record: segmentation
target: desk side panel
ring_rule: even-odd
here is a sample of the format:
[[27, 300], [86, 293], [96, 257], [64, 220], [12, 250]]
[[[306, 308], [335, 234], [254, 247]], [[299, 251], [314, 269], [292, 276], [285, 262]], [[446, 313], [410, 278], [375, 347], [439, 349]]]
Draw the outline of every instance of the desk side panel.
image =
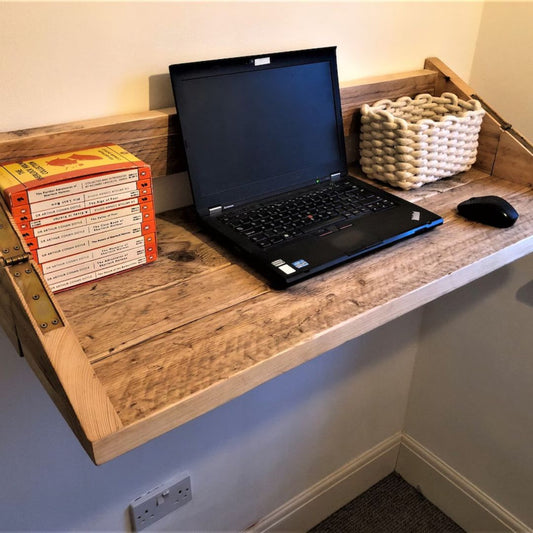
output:
[[16, 286], [7, 269], [1, 269], [0, 274], [0, 284], [2, 291], [9, 295], [13, 316], [16, 326], [17, 340], [22, 353], [89, 455], [94, 459], [93, 443], [103, 437], [120, 429], [122, 424], [80, 346], [79, 342], [66, 321], [66, 317], [61, 316], [65, 326], [42, 333], [33, 318], [21, 294]]
[[500, 141], [493, 171], [494, 176], [514, 181], [518, 183], [533, 185], [533, 154], [532, 147], [519, 137], [508, 131], [503, 131], [500, 137]]

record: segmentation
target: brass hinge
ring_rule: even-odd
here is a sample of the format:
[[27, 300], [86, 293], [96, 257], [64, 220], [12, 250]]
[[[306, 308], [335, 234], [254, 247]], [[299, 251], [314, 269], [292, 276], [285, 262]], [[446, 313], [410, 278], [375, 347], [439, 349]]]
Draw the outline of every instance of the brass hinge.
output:
[[41, 278], [30, 261], [31, 254], [25, 252], [21, 241], [8, 218], [4, 207], [0, 204], [0, 266], [6, 269], [10, 273], [15, 284], [19, 289], [30, 312], [42, 332], [48, 331], [64, 325], [44, 286]]
[[5, 265], [10, 265], [28, 261], [30, 254], [26, 253], [18, 236], [14, 230], [4, 210], [0, 205], [0, 264]]
[[15, 283], [19, 289], [28, 307], [31, 314], [37, 323], [41, 332], [46, 332], [64, 325], [42, 282], [40, 277], [35, 268], [29, 261], [8, 265], [5, 267], [11, 275]]

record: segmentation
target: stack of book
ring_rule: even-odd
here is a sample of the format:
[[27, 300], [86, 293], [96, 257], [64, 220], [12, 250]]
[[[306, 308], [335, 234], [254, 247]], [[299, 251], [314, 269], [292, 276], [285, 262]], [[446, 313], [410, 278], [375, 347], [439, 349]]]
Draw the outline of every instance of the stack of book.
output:
[[118, 145], [107, 145], [0, 165], [0, 189], [12, 214], [13, 218], [52, 291], [56, 292], [155, 261], [157, 254], [155, 218], [150, 167]]

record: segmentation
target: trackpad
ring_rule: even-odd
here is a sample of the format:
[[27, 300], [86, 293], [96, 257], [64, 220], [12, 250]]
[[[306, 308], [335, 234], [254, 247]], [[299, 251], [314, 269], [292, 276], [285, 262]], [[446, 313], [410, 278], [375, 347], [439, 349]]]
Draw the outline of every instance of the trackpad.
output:
[[347, 228], [327, 236], [328, 238], [328, 243], [348, 255], [352, 255], [367, 248], [368, 248], [378, 245], [383, 241], [379, 237], [366, 229], [364, 231], [354, 228]]

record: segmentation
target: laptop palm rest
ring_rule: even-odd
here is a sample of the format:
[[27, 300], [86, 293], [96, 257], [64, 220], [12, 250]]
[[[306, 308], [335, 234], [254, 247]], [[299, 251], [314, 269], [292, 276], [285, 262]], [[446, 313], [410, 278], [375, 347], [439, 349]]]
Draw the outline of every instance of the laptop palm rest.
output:
[[382, 241], [379, 237], [371, 232], [366, 228], [363, 230], [355, 228], [347, 228], [336, 232], [330, 235], [326, 236], [329, 245], [334, 247], [338, 250], [342, 251], [345, 255], [351, 256], [365, 249], [379, 245]]
[[350, 257], [380, 245], [382, 241], [378, 236], [368, 232], [368, 229], [361, 230], [356, 228], [347, 228], [321, 237], [309, 238], [294, 242], [287, 246], [282, 246], [273, 250], [268, 253], [271, 261], [280, 258], [288, 262], [289, 264], [303, 260], [311, 265], [320, 265], [335, 264]]

